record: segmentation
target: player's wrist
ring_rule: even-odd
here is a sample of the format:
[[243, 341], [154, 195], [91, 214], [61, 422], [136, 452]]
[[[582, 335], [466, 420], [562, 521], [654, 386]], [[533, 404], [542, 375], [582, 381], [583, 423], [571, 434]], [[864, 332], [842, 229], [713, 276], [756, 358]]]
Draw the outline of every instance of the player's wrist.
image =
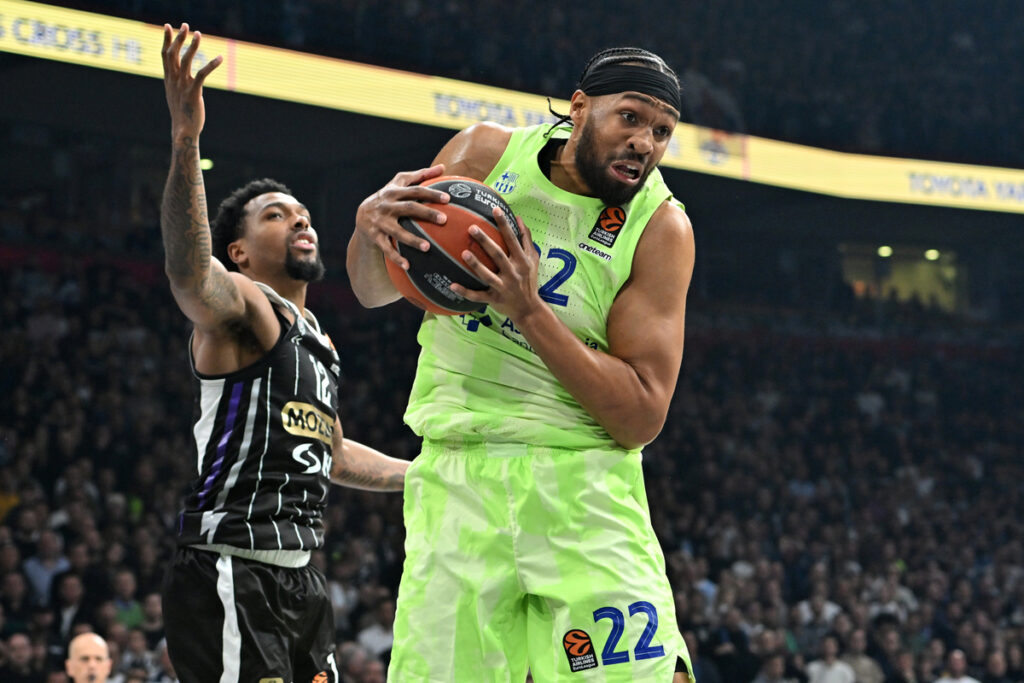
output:
[[544, 317], [550, 317], [553, 315], [550, 309], [540, 297], [538, 293], [530, 298], [528, 304], [524, 307], [520, 313], [509, 316], [513, 321], [524, 333], [528, 330], [532, 330], [544, 324]]
[[200, 132], [188, 127], [180, 127], [172, 126], [171, 137], [173, 146], [186, 145], [194, 145], [198, 143]]

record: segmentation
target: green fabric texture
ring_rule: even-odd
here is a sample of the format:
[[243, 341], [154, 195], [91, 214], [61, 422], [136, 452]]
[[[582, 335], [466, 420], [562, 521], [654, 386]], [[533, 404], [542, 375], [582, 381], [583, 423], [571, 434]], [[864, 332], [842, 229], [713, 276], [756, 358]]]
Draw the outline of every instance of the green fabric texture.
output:
[[[530, 448], [526, 446], [469, 444], [448, 445], [427, 441], [407, 474], [404, 503], [407, 523], [406, 555], [395, 626], [390, 681], [522, 682], [529, 668], [536, 683], [559, 681], [611, 682], [672, 680], [676, 657], [690, 659], [676, 625], [673, 596], [666, 577], [664, 560], [650, 522], [639, 454], [605, 450], [584, 451]], [[591, 640], [589, 666], [573, 673], [562, 637], [574, 630], [584, 631]], [[609, 644], [616, 621], [623, 630], [615, 642]]]
[[[456, 316], [425, 315], [418, 337], [422, 350], [404, 421], [420, 436], [440, 440], [458, 438], [504, 443], [522, 442], [565, 448], [619, 448], [603, 428], [561, 387], [510, 320], [489, 308], [479, 314]], [[618, 293], [629, 277], [636, 245], [653, 212], [672, 196], [655, 168], [641, 190], [623, 210], [626, 220], [614, 233], [614, 244], [609, 247], [589, 237], [606, 206], [599, 199], [571, 194], [552, 184], [540, 170], [536, 156], [548, 139], [549, 125], [517, 129], [486, 184], [496, 188], [529, 228], [540, 253], [538, 285], [556, 314], [586, 345], [607, 352], [607, 315]], [[552, 132], [553, 137], [567, 137], [570, 129], [563, 127]]]

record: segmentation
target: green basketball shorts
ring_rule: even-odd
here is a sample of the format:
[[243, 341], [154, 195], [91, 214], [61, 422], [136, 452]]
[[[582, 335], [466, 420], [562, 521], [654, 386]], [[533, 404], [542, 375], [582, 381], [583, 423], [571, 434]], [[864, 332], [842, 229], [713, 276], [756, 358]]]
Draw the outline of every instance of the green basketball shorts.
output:
[[690, 668], [689, 657], [676, 623], [673, 595], [666, 576], [663, 555], [651, 526], [639, 455], [612, 451], [574, 451], [501, 444], [446, 445], [427, 441], [408, 471], [405, 487], [406, 558], [398, 598], [389, 681], [396, 683], [522, 683], [530, 670], [536, 683], [645, 681], [671, 683], [678, 657]]

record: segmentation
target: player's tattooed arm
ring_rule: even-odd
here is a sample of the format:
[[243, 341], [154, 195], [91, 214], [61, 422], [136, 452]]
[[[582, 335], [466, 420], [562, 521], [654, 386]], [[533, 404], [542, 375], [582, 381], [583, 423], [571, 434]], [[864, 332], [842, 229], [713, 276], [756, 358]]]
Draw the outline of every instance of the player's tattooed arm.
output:
[[182, 51], [189, 27], [184, 23], [175, 36], [169, 24], [164, 26], [163, 60], [165, 93], [171, 118], [172, 156], [170, 169], [161, 205], [161, 228], [165, 254], [165, 268], [176, 299], [184, 312], [200, 327], [212, 327], [225, 319], [237, 315], [244, 307], [239, 291], [223, 266], [213, 258], [207, 199], [200, 164], [199, 137], [205, 122], [205, 110], [202, 94], [203, 81], [222, 62], [220, 57], [213, 59], [193, 76], [191, 72], [192, 62], [201, 41], [201, 35], [195, 32], [189, 46]]
[[388, 456], [364, 444], [344, 438], [340, 422], [336, 420], [333, 441], [333, 458], [330, 476], [334, 484], [358, 489], [382, 491], [397, 491], [403, 489], [406, 471], [410, 462]]

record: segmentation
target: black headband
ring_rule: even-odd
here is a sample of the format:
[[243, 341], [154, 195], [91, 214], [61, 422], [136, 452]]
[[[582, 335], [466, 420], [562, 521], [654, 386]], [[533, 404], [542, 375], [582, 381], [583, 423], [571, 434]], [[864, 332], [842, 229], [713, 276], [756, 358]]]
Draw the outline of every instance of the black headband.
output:
[[588, 95], [597, 96], [633, 91], [639, 92], [658, 98], [681, 112], [681, 101], [679, 88], [672, 76], [652, 68], [625, 64], [613, 64], [594, 68], [581, 79], [578, 88]]

